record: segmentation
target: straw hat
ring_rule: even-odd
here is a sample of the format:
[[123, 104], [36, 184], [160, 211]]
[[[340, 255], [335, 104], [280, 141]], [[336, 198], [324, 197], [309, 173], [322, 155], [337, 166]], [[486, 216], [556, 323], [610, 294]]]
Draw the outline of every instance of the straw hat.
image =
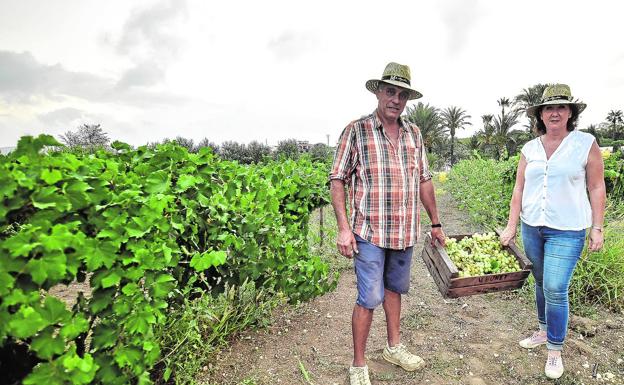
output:
[[535, 105], [527, 108], [525, 113], [529, 116], [536, 117], [535, 114], [538, 108], [542, 106], [549, 105], [563, 104], [576, 105], [579, 115], [586, 107], [587, 104], [573, 101], [573, 100], [569, 86], [565, 84], [554, 84], [546, 87], [543, 93], [540, 104]]
[[379, 82], [382, 82], [406, 89], [410, 91], [410, 95], [409, 100], [417, 99], [422, 97], [421, 93], [411, 87], [410, 80], [411, 80], [410, 69], [407, 65], [402, 65], [391, 61], [386, 67], [380, 79], [371, 79], [366, 82], [366, 87], [370, 92], [374, 93], [378, 90]]

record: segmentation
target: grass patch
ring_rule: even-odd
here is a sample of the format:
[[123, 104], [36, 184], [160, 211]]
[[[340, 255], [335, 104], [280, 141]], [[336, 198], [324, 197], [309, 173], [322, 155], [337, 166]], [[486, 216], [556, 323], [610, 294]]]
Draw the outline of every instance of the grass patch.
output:
[[214, 296], [206, 292], [199, 298], [188, 300], [171, 314], [166, 323], [154, 331], [162, 348], [161, 361], [155, 366], [160, 370], [161, 378], [157, 383], [196, 384], [195, 378], [212, 356], [222, 348], [236, 334], [251, 327], [264, 326], [269, 325], [272, 310], [286, 301], [282, 296], [257, 289], [253, 283], [247, 282], [239, 287], [226, 287], [225, 292]]

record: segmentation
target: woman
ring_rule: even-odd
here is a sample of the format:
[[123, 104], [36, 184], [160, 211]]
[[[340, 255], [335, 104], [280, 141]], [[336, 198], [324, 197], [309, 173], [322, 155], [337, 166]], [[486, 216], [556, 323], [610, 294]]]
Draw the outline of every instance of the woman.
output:
[[604, 166], [599, 148], [593, 136], [575, 129], [579, 115], [587, 105], [573, 101], [569, 86], [562, 84], [556, 84], [546, 87], [540, 104], [527, 108], [527, 115], [535, 118], [535, 130], [538, 137], [525, 144], [522, 148], [510, 208], [508, 223], [500, 237], [501, 243], [506, 246], [515, 235], [519, 219], [522, 219], [521, 230], [525, 253], [533, 264], [533, 274], [535, 278], [535, 292], [539, 329], [531, 336], [519, 342], [522, 347], [530, 349], [545, 344], [549, 350], [544, 373], [550, 378], [559, 378], [564, 370], [561, 355], [568, 324], [568, 289], [573, 271], [583, 249], [587, 228], [589, 228], [589, 251], [596, 251], [603, 247], [603, 226], [606, 196], [604, 180]]

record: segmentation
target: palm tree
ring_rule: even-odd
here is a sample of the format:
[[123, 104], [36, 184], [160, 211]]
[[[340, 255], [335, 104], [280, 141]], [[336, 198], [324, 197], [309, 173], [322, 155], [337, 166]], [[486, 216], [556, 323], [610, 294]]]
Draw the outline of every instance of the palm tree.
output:
[[607, 114], [606, 120], [611, 123], [609, 131], [610, 131], [610, 135], [612, 139], [617, 140], [621, 136], [623, 136], [619, 129], [618, 129], [621, 124], [624, 123], [624, 113], [620, 110], [612, 110]]
[[407, 106], [404, 118], [408, 121], [415, 124], [419, 127], [427, 151], [431, 153], [434, 149], [438, 149], [443, 145], [446, 134], [446, 131], [442, 123], [442, 119], [437, 108], [428, 104], [423, 104], [422, 102], [418, 102], [418, 104], [414, 106]]
[[511, 100], [505, 97], [501, 97], [497, 102], [502, 109], [502, 114], [504, 117], [505, 113], [505, 107], [510, 107], [511, 105]]
[[471, 116], [467, 114], [468, 113], [459, 107], [451, 106], [443, 110], [441, 114], [443, 124], [449, 129], [450, 137], [450, 164], [452, 168], [454, 161], [454, 142], [455, 134], [457, 129], [464, 129], [468, 125], [473, 124], [467, 120], [471, 118]]
[[504, 113], [504, 106], [502, 106], [502, 113], [493, 119], [494, 135], [494, 143], [497, 146], [496, 155], [497, 160], [500, 159], [501, 151], [506, 148], [508, 154], [510, 153], [510, 149], [514, 146], [516, 141], [515, 137], [512, 133], [511, 128], [518, 123], [518, 118], [520, 114], [520, 111], [514, 110], [507, 114]]
[[[540, 103], [543, 94], [546, 87], [547, 87], [551, 84], [543, 84], [539, 83], [529, 87], [522, 90], [522, 92], [514, 97], [514, 104], [519, 110], [525, 111], [528, 107], [536, 105]], [[529, 117], [529, 125], [524, 125], [529, 131], [534, 125], [534, 118]]]
[[599, 132], [599, 128], [594, 124], [589, 124], [585, 129], [581, 129], [581, 131], [589, 133], [594, 136], [598, 145], [600, 146], [601, 138], [601, 136]]

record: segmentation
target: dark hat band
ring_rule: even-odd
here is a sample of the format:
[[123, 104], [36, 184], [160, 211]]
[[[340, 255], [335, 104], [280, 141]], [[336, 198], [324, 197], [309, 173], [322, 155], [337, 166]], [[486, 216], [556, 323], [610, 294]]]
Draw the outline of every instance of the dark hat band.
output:
[[559, 100], [564, 99], [570, 101], [572, 100], [572, 98], [568, 96], [562, 95], [556, 95], [549, 97], [542, 100], [543, 103], [555, 100]]
[[409, 79], [400, 76], [394, 75], [384, 75], [386, 76], [382, 76], [381, 81], [386, 80], [399, 81], [411, 86], [410, 81]]

